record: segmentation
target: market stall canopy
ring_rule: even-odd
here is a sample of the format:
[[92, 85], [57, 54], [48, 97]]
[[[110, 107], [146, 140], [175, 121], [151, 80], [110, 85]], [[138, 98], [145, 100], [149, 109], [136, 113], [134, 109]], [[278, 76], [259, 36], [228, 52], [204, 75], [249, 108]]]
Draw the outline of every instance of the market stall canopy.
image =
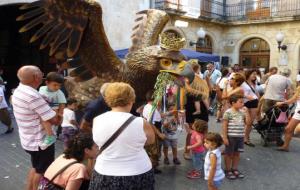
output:
[[[189, 59], [197, 59], [201, 62], [220, 62], [220, 56], [216, 55], [203, 53], [194, 51], [192, 50], [186, 49], [182, 49], [181, 52], [184, 55]], [[116, 50], [115, 52], [119, 58], [124, 59], [125, 59], [126, 56], [128, 52], [128, 49], [122, 49], [120, 50]]]

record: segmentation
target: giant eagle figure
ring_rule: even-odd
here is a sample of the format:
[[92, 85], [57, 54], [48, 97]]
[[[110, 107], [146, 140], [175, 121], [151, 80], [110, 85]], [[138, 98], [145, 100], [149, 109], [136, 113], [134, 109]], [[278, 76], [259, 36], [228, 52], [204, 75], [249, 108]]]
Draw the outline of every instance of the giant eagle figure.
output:
[[[30, 39], [30, 43], [40, 40], [40, 49], [49, 48], [49, 55], [53, 56], [59, 60], [75, 59], [79, 58], [81, 60], [76, 62], [64, 62], [63, 67], [73, 68], [66, 85], [70, 96], [75, 98], [83, 105], [98, 96], [101, 85], [106, 82], [122, 81], [130, 84], [135, 89], [137, 98], [136, 102], [139, 106], [145, 99], [145, 95], [148, 90], [153, 89], [155, 82], [159, 72], [166, 72], [170, 73], [179, 80], [188, 78], [194, 87], [189, 89], [189, 92], [197, 94], [207, 94], [207, 87], [200, 82], [194, 80], [194, 74], [189, 64], [185, 62], [185, 56], [181, 54], [179, 50], [185, 45], [185, 40], [171, 33], [162, 33], [163, 29], [170, 18], [164, 11], [156, 10], [152, 9], [138, 12], [132, 36], [132, 45], [126, 58], [126, 63], [123, 63], [116, 55], [109, 43], [104, 30], [102, 19], [102, 10], [100, 4], [93, 0], [41, 0], [19, 7], [25, 13], [18, 17], [16, 21], [22, 21], [27, 20], [27, 22], [20, 30], [20, 32], [25, 32], [35, 27], [41, 26]], [[160, 37], [160, 45], [157, 44]]]

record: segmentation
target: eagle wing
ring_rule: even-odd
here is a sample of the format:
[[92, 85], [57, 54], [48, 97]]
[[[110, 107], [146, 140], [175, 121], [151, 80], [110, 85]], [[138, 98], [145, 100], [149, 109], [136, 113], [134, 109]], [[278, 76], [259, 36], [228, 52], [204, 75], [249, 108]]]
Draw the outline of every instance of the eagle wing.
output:
[[[76, 68], [69, 74], [79, 81], [85, 81], [91, 79], [96, 75], [86, 64], [82, 64], [81, 61], [77, 61], [73, 65], [71, 60], [67, 62], [68, 58], [79, 60], [75, 56], [79, 49], [84, 33], [89, 21], [89, 12], [91, 8], [91, 2], [86, 1], [64, 0], [42, 0], [21, 6], [19, 10], [25, 10], [25, 13], [15, 19], [18, 21], [31, 20], [23, 26], [19, 31], [20, 33], [25, 32], [39, 26], [41, 26], [30, 39], [30, 44], [40, 39], [40, 49], [44, 49], [49, 47], [49, 56], [53, 56], [61, 62], [63, 62], [63, 68], [69, 68], [71, 67]], [[93, 2], [94, 7], [98, 8], [102, 14], [101, 6], [95, 2]]]
[[[44, 0], [40, 0], [42, 1], [37, 1], [30, 4], [26, 4], [20, 7], [21, 10], [30, 10], [16, 19], [17, 21], [21, 21], [34, 18], [20, 29], [19, 32], [25, 32], [41, 24], [43, 26], [31, 37], [30, 42], [34, 42], [39, 39], [42, 39], [40, 49], [43, 49], [47, 47], [50, 47], [49, 55], [52, 56], [55, 54], [60, 46], [65, 43], [67, 44], [66, 53], [67, 57], [73, 57], [76, 53], [78, 51], [83, 34], [88, 22], [88, 15], [87, 4], [83, 1], [70, 1]], [[57, 55], [62, 54], [60, 51]]]
[[170, 18], [166, 12], [154, 9], [151, 9], [147, 10], [141, 11], [136, 14], [135, 25], [133, 28], [133, 33], [131, 37], [132, 41], [132, 45], [129, 49], [130, 53], [150, 46], [156, 45], [158, 42], [159, 35], [169, 20]]

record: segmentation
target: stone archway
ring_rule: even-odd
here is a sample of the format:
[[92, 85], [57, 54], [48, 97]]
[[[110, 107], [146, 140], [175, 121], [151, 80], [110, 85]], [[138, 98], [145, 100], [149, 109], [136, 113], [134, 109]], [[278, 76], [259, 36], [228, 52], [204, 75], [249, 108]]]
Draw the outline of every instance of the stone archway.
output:
[[268, 42], [261, 38], [257, 37], [253, 37], [253, 38], [248, 39], [242, 43], [242, 44], [239, 51], [239, 64], [244, 68], [256, 68], [264, 71], [264, 72], [268, 71], [270, 63], [270, 47], [268, 43]]

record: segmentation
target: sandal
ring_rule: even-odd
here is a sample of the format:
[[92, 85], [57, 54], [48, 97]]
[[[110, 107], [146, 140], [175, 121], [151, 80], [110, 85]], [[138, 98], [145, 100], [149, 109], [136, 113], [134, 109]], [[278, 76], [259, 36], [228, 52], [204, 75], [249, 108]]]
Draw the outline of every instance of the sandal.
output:
[[255, 145], [249, 141], [245, 141], [244, 144], [251, 147], [255, 147]]
[[285, 152], [289, 152], [289, 150], [284, 148], [280, 148], [282, 147], [278, 148], [275, 150]]
[[226, 171], [225, 174], [226, 178], [230, 180], [238, 179], [237, 178], [236, 174], [235, 176], [234, 173], [231, 171]]
[[236, 177], [241, 179], [245, 177], [243, 173], [242, 173], [238, 170], [232, 170], [232, 172]]
[[14, 128], [12, 127], [10, 128], [8, 128], [5, 133], [6, 134], [12, 133], [14, 130]]

